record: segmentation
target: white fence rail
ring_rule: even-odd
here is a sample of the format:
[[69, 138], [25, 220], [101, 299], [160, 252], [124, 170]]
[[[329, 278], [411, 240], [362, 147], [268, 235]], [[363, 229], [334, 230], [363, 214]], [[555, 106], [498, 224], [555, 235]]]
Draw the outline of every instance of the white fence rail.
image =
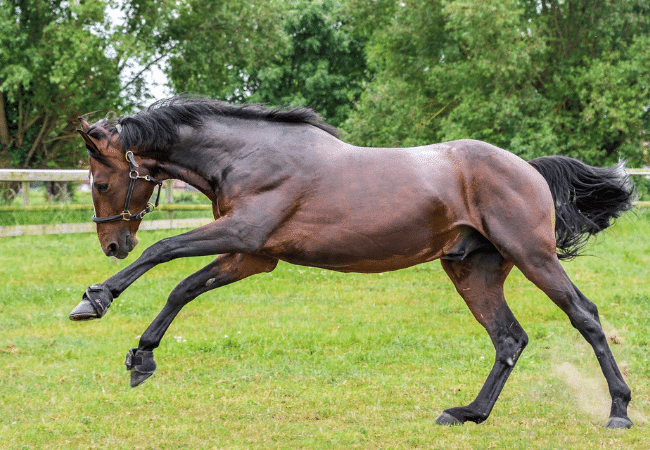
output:
[[88, 181], [89, 177], [89, 170], [50, 170], [28, 169], [0, 169], [0, 181], [18, 181], [22, 182], [39, 181]]
[[[22, 196], [22, 207], [0, 207], [0, 213], [4, 210], [40, 211], [55, 209], [78, 209], [92, 211], [92, 205], [79, 205], [29, 206], [30, 182], [41, 181], [69, 181], [87, 183], [89, 179], [89, 170], [44, 170], [22, 169], [0, 169], [0, 182], [18, 182], [22, 184], [21, 190]], [[151, 230], [189, 228], [195, 228], [213, 221], [213, 218], [200, 218], [176, 219], [172, 216], [174, 211], [197, 211], [202, 210], [211, 211], [211, 205], [173, 205], [173, 182], [170, 180], [164, 184], [165, 195], [167, 204], [161, 205], [160, 210], [169, 212], [168, 218], [163, 220], [144, 220], [139, 227], [140, 230]], [[96, 225], [90, 221], [82, 223], [52, 224], [28, 225], [0, 226], [0, 237], [31, 235], [82, 233], [96, 232]]]
[[0, 181], [13, 182], [22, 182], [22, 187], [23, 205], [29, 205], [29, 183], [33, 181], [68, 181], [87, 182], [89, 178], [89, 174], [88, 170], [46, 170], [24, 169], [0, 169]]
[[[29, 207], [29, 200], [30, 182], [39, 181], [63, 181], [88, 182], [89, 175], [87, 170], [44, 170], [22, 169], [0, 169], [0, 182], [21, 182], [22, 201], [23, 207], [14, 208], [28, 211], [43, 210], [55, 208], [63, 208], [92, 209], [92, 206], [77, 205], [58, 207]], [[175, 229], [182, 228], [194, 228], [212, 222], [212, 218], [186, 219], [174, 219], [172, 212], [186, 210], [211, 210], [211, 205], [173, 205], [173, 185], [171, 180], [165, 184], [167, 206], [163, 204], [161, 209], [170, 212], [168, 220], [144, 220], [140, 226], [141, 230]], [[95, 232], [96, 228], [93, 222], [80, 223], [31, 225], [0, 226], [0, 237], [32, 235], [79, 233]], [[634, 176], [645, 176], [650, 177], [650, 169], [626, 169], [628, 174]], [[650, 201], [636, 202], [639, 207], [650, 207]]]

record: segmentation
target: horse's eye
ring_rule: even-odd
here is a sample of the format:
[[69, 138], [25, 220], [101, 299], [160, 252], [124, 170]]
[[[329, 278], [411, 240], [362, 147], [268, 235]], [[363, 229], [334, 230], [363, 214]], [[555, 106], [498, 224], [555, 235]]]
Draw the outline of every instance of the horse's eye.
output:
[[96, 184], [96, 188], [98, 192], [102, 192], [102, 193], [107, 191], [109, 187], [109, 184], [105, 184], [101, 183], [103, 184]]

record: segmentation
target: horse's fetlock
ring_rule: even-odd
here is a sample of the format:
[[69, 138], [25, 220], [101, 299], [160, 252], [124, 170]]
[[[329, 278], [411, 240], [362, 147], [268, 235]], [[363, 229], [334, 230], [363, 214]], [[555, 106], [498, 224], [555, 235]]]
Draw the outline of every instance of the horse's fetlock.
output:
[[155, 372], [157, 367], [153, 357], [153, 350], [146, 350], [138, 348], [132, 348], [127, 354], [125, 362], [126, 369], [131, 372], [130, 379], [130, 383], [131, 387], [139, 386]]
[[[622, 386], [619, 391], [612, 395], [613, 397], [620, 398], [624, 403], [626, 405], [630, 402], [632, 397], [631, 394], [631, 390], [626, 384], [623, 388]], [[613, 401], [616, 402], [616, 400]]]
[[135, 369], [141, 373], [153, 373], [156, 369], [156, 364], [153, 357], [153, 351], [149, 350], [145, 350], [137, 348], [132, 348], [127, 354], [125, 364], [127, 370], [131, 370]]

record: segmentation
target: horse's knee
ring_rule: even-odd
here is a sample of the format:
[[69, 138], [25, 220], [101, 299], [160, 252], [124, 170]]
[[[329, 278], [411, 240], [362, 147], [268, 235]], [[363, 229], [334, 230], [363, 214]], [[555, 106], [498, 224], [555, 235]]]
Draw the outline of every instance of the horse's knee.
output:
[[143, 260], [155, 265], [165, 263], [170, 261], [173, 259], [172, 255], [175, 247], [173, 238], [164, 238], [145, 249], [139, 259]]
[[202, 283], [198, 286], [189, 279], [185, 279], [178, 284], [171, 292], [168, 297], [167, 303], [174, 305], [183, 305], [190, 301], [198, 295], [195, 291], [199, 287], [204, 286], [205, 283]]

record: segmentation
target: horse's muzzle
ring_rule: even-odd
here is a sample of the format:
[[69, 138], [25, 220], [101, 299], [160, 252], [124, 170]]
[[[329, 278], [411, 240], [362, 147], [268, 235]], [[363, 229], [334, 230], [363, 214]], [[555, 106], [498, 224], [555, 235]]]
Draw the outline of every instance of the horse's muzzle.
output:
[[112, 257], [111, 256], [115, 257], [119, 259], [123, 259], [127, 257], [130, 252], [135, 248], [138, 243], [138, 238], [130, 234], [125, 234], [122, 238], [117, 241], [113, 241], [108, 243], [105, 247], [103, 245], [103, 250], [106, 256]]

